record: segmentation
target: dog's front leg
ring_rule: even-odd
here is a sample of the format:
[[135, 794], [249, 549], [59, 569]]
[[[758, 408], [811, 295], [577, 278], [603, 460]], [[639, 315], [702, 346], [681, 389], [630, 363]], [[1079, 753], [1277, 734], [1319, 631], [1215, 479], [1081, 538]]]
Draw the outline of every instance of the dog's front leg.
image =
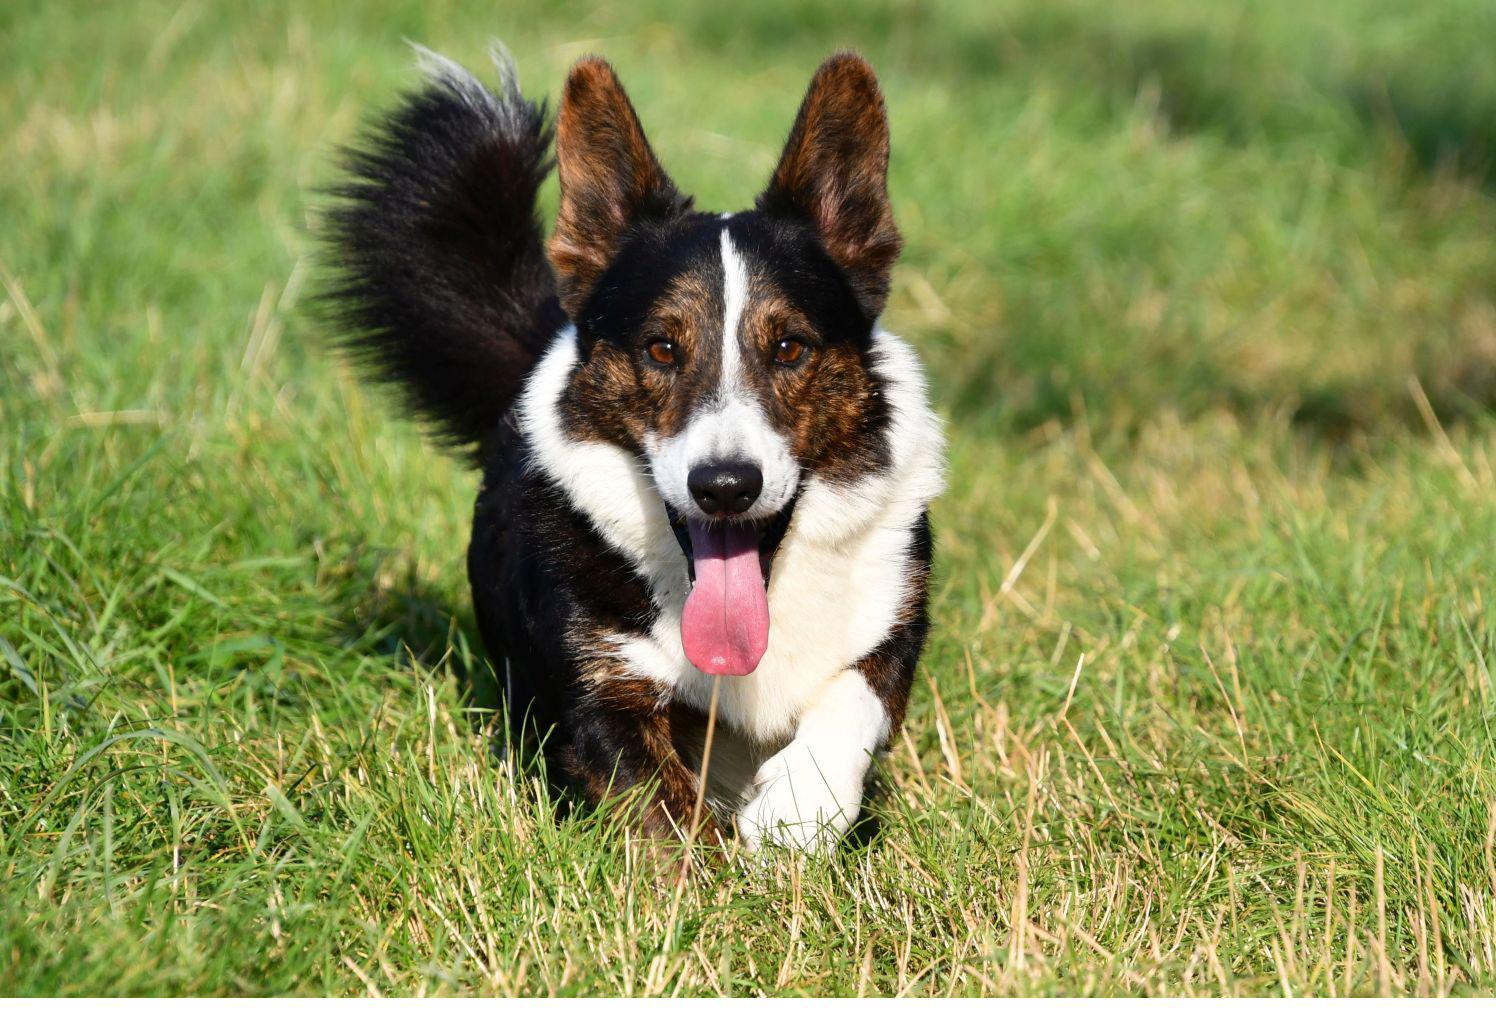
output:
[[709, 811], [703, 810], [693, 825], [700, 778], [683, 762], [672, 741], [668, 709], [656, 704], [652, 684], [614, 681], [591, 691], [580, 703], [564, 761], [566, 769], [594, 804], [630, 791], [637, 793], [620, 808], [629, 816], [636, 817], [645, 834], [654, 838], [687, 837], [694, 829], [695, 838], [720, 845], [724, 837]]
[[804, 712], [791, 742], [764, 762], [754, 778], [757, 792], [738, 815], [740, 833], [750, 849], [778, 843], [793, 849], [816, 851], [833, 848], [855, 821], [861, 807], [865, 781], [874, 754], [885, 744], [892, 726], [885, 704], [872, 690], [862, 670], [853, 667], [832, 678], [813, 705]]

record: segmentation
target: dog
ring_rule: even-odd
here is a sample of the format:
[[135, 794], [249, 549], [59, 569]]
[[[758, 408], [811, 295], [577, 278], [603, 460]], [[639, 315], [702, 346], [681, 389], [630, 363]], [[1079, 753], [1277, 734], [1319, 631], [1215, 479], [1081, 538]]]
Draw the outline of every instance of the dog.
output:
[[[467, 561], [477, 620], [510, 714], [537, 728], [550, 772], [597, 804], [619, 796], [645, 835], [660, 840], [696, 832], [727, 841], [732, 821], [747, 848], [831, 849], [858, 819], [872, 760], [900, 728], [927, 632], [932, 540], [928, 508], [943, 486], [944, 439], [915, 350], [879, 325], [901, 243], [888, 194], [889, 131], [883, 96], [870, 65], [854, 53], [837, 53], [815, 71], [773, 175], [750, 210], [700, 213], [660, 166], [614, 68], [592, 56], [572, 66], [552, 125], [545, 105], [521, 94], [512, 58], [496, 47], [496, 88], [435, 53], [420, 51], [427, 78], [349, 150], [325, 220], [338, 342], [376, 377], [400, 384], [411, 412], [482, 470]], [[559, 175], [559, 211], [548, 244], [537, 214], [537, 193], [553, 166]]]

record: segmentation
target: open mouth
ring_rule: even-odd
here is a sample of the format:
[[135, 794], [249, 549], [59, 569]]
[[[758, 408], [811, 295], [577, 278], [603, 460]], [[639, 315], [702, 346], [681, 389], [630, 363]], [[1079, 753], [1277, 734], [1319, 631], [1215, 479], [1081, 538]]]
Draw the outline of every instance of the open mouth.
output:
[[757, 667], [767, 648], [769, 628], [767, 590], [773, 559], [787, 532], [794, 505], [793, 497], [778, 514], [764, 521], [683, 518], [667, 506], [671, 525], [686, 557], [692, 586], [682, 614], [682, 641], [686, 655], [694, 666], [707, 674], [737, 676], [748, 675]]

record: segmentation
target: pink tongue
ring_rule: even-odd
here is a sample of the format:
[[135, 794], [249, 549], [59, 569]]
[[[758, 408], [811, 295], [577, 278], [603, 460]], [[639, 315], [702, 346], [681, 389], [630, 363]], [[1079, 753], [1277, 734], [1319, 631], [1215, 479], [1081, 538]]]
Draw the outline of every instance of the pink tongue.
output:
[[760, 566], [757, 533], [748, 527], [729, 524], [705, 524], [692, 520], [687, 522], [694, 556], [695, 581], [684, 607], [681, 633], [685, 654], [694, 666], [707, 674], [737, 676], [748, 675], [757, 667], [767, 647], [769, 624], [767, 597]]

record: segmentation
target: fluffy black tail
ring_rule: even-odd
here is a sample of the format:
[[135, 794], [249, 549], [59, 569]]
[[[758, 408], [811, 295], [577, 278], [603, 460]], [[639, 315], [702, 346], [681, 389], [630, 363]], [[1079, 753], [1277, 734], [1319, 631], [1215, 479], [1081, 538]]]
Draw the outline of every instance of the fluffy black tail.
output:
[[474, 456], [516, 396], [526, 373], [564, 322], [536, 211], [536, 193], [550, 170], [551, 131], [544, 104], [527, 101], [520, 92], [512, 61], [496, 48], [500, 84], [494, 93], [459, 66], [429, 51], [419, 50], [428, 81], [372, 127], [361, 143], [345, 152], [347, 181], [330, 191], [338, 200], [327, 213], [324, 237], [334, 278], [322, 298], [339, 332], [339, 344], [377, 378], [401, 384], [409, 409], [445, 441]]

